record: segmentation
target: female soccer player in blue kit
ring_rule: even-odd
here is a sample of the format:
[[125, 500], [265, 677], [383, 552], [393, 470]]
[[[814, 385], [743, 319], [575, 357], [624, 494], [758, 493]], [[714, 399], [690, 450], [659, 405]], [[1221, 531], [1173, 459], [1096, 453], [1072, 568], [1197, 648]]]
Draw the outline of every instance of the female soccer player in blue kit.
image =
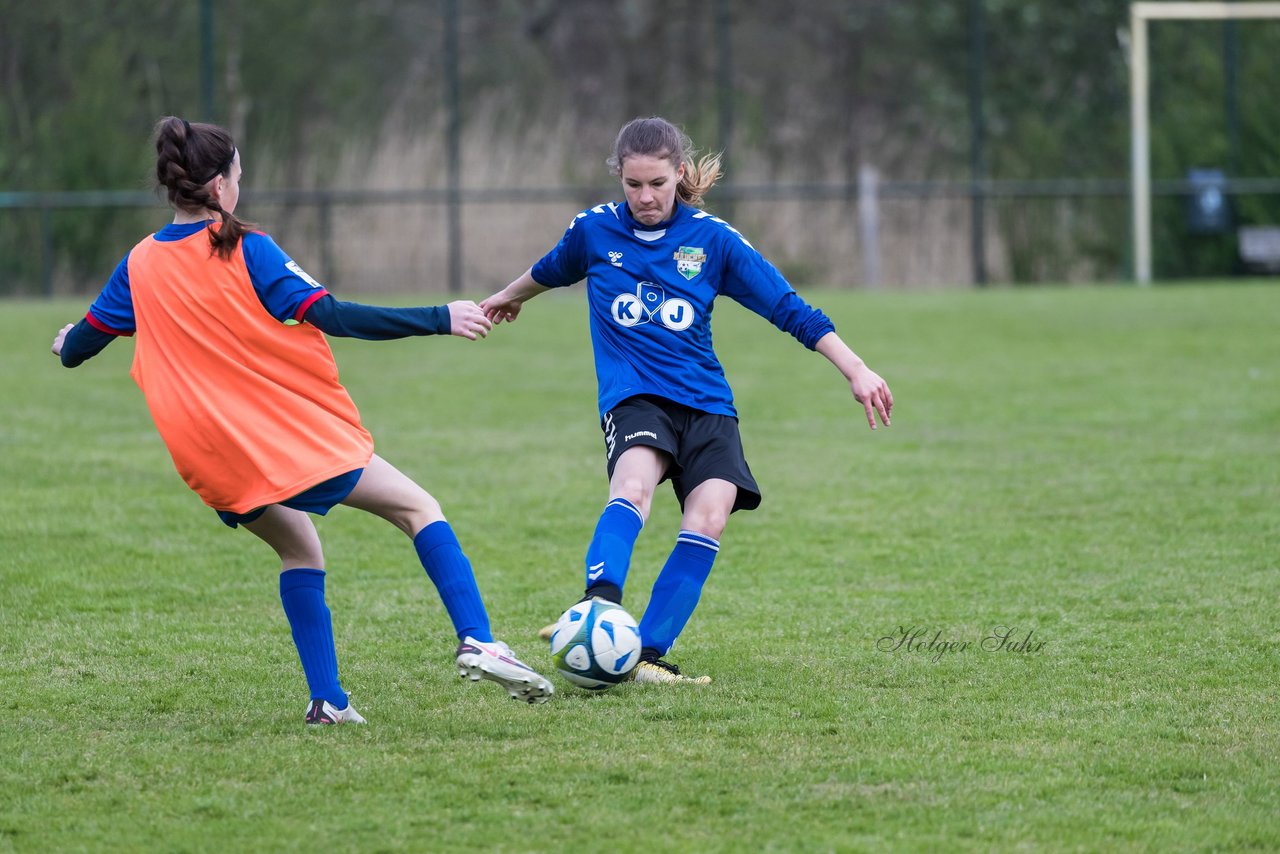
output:
[[888, 426], [894, 399], [886, 383], [841, 340], [827, 316], [805, 303], [783, 277], [738, 231], [700, 208], [702, 198], [719, 177], [719, 157], [708, 156], [695, 163], [691, 141], [669, 121], [656, 117], [632, 120], [619, 131], [608, 166], [621, 180], [626, 202], [602, 204], [577, 214], [557, 246], [507, 287], [479, 303], [494, 324], [517, 319], [524, 303], [549, 289], [587, 280], [590, 320], [609, 479], [609, 497], [586, 554], [586, 595], [620, 603], [635, 541], [648, 516], [655, 487], [669, 477], [684, 514], [674, 548], [658, 576], [639, 626], [644, 651], [634, 674], [637, 682], [707, 684], [709, 676], [688, 677], [664, 658], [692, 615], [719, 549], [721, 535], [732, 511], [756, 509], [762, 497], [743, 455], [732, 394], [711, 344], [710, 316], [714, 299], [723, 293], [823, 355], [841, 371], [874, 431], [877, 417]]
[[136, 245], [121, 262], [83, 320], [60, 330], [51, 349], [67, 367], [76, 367], [120, 336], [137, 336], [132, 373], [179, 473], [229, 527], [242, 526], [273, 547], [281, 560], [280, 595], [311, 694], [307, 724], [365, 723], [340, 685], [330, 612], [324, 600], [325, 565], [320, 540], [307, 512], [323, 515], [340, 502], [386, 519], [411, 538], [420, 561], [443, 600], [460, 642], [455, 655], [460, 675], [499, 682], [514, 698], [541, 703], [554, 692], [550, 682], [516, 659], [507, 645], [494, 640], [472, 568], [436, 499], [372, 451], [373, 441], [344, 387], [323, 333], [374, 340], [449, 333], [471, 339], [484, 336], [492, 326], [475, 303], [461, 300], [437, 307], [387, 308], [337, 301], [265, 235], [235, 217], [241, 174], [240, 155], [229, 133], [219, 126], [166, 117], [156, 127], [157, 179], [175, 210], [174, 221]]

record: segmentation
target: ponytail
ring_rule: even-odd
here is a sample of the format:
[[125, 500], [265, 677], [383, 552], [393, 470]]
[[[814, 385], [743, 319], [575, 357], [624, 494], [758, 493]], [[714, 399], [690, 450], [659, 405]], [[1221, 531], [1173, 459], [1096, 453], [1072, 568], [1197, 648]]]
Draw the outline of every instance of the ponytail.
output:
[[192, 123], [174, 116], [162, 118], [156, 125], [155, 142], [157, 152], [156, 177], [158, 185], [166, 189], [169, 202], [174, 208], [193, 213], [207, 210], [216, 213], [221, 221], [219, 228], [208, 228], [211, 250], [224, 260], [230, 258], [244, 234], [255, 226], [223, 210], [220, 204], [209, 192], [208, 183], [219, 175], [228, 176], [236, 153], [236, 147], [228, 131], [217, 125], [205, 123]]
[[691, 160], [685, 162], [685, 172], [677, 187], [677, 194], [681, 201], [691, 206], [702, 207], [703, 197], [721, 177], [721, 155], [716, 153], [703, 155], [695, 166]]

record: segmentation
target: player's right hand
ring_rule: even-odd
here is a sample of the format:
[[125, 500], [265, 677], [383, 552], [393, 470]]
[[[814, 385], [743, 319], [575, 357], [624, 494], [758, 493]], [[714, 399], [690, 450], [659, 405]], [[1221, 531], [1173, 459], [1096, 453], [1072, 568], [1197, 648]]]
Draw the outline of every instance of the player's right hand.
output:
[[505, 298], [505, 289], [481, 301], [479, 307], [494, 325], [504, 322], [513, 322], [519, 315], [523, 302], [515, 299]]
[[67, 334], [74, 328], [74, 324], [67, 324], [58, 332], [53, 341], [51, 351], [56, 356], [60, 356]]

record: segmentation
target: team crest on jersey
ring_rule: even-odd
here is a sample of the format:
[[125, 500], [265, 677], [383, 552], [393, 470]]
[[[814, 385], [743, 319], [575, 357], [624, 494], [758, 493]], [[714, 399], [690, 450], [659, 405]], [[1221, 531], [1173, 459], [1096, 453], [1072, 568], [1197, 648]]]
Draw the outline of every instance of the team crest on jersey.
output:
[[674, 256], [678, 272], [689, 281], [702, 271], [702, 266], [707, 257], [702, 248], [680, 246]]

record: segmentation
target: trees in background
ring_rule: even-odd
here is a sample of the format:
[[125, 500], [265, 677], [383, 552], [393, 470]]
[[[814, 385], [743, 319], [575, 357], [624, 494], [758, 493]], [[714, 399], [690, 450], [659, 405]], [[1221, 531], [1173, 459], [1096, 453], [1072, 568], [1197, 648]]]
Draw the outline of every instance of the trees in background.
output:
[[[502, 131], [520, 139], [532, 128], [568, 121], [574, 136], [559, 155], [565, 183], [602, 183], [601, 160], [619, 124], [633, 115], [659, 113], [680, 121], [705, 148], [728, 147], [731, 180], [752, 184], [777, 180], [852, 183], [862, 163], [874, 164], [886, 179], [968, 181], [973, 140], [969, 107], [974, 3], [882, 3], [871, 0], [816, 0], [799, 5], [747, 0], [695, 3], [670, 0], [494, 0], [458, 4], [463, 122], [484, 108], [500, 111]], [[443, 4], [388, 0], [217, 0], [214, 9], [214, 118], [231, 126], [253, 159], [245, 181], [252, 188], [326, 187], [342, 153], [376, 144], [391, 126], [412, 133], [439, 133], [445, 104]], [[201, 117], [201, 2], [169, 4], [124, 0], [87, 6], [62, 0], [33, 4], [4, 0], [0, 38], [0, 190], [136, 190], [147, 186], [152, 157], [145, 133], [161, 114]], [[1126, 6], [1107, 0], [984, 0], [983, 103], [986, 176], [996, 180], [1126, 178], [1128, 169]], [[1235, 175], [1278, 175], [1280, 116], [1269, 105], [1280, 47], [1280, 22], [1239, 24], [1233, 49], [1238, 134], [1227, 133], [1228, 67], [1222, 25], [1160, 23], [1152, 30], [1152, 155], [1156, 177], [1180, 178], [1193, 166], [1219, 166]], [[1123, 273], [1128, 205], [1112, 200], [1034, 217], [1012, 202], [992, 209], [992, 222], [1009, 280], [1039, 280], [1081, 258], [1099, 275]], [[100, 209], [57, 218], [56, 248], [64, 262], [98, 274], [146, 218]], [[1158, 254], [1165, 272], [1219, 273], [1224, 249], [1186, 236], [1178, 199], [1158, 204]], [[0, 279], [30, 275], [35, 219], [0, 210]], [[1237, 199], [1237, 215], [1247, 221], [1280, 221], [1275, 196]], [[731, 89], [723, 90], [720, 27], [728, 13]]]

